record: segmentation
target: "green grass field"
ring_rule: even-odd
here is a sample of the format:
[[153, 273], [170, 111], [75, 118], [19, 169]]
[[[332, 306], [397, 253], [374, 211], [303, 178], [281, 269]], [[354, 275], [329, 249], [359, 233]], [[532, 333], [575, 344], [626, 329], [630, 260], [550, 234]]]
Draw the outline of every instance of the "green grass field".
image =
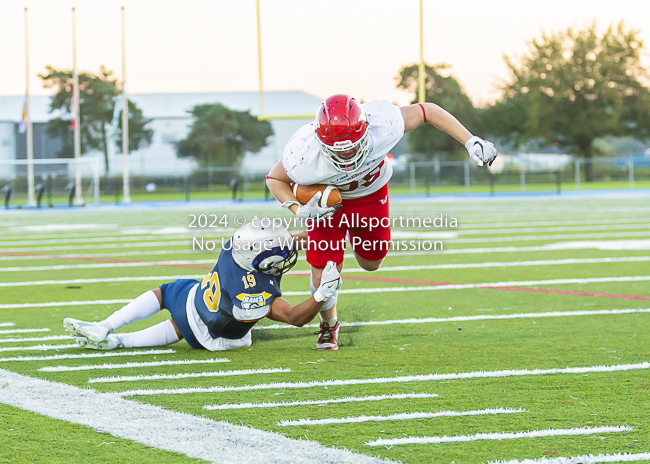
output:
[[[264, 216], [288, 216], [274, 203], [214, 204], [172, 210], [124, 208], [0, 212], [0, 462], [199, 462], [187, 454], [161, 449], [72, 420], [62, 420], [14, 406], [3, 392], [1, 369], [101, 393], [139, 390], [123, 398], [210, 419], [281, 434], [309, 445], [308, 440], [362, 454], [405, 463], [470, 463], [624, 453], [638, 454], [636, 462], [650, 462], [650, 366], [650, 320], [650, 206], [647, 196], [618, 198], [543, 198], [449, 201], [391, 202], [391, 215], [424, 218], [444, 214], [458, 219], [458, 229], [393, 230], [393, 237], [408, 233], [443, 242], [443, 252], [390, 252], [379, 272], [361, 272], [353, 257], [346, 255], [343, 287], [339, 299], [339, 319], [347, 324], [341, 330], [339, 352], [317, 352], [315, 327], [269, 329], [271, 321], [259, 322], [250, 349], [216, 353], [192, 349], [183, 341], [170, 346], [174, 353], [118, 356], [109, 358], [49, 357], [90, 353], [64, 337], [63, 317], [101, 320], [122, 306], [122, 302], [180, 276], [203, 277], [218, 254], [191, 250], [191, 236], [220, 240], [234, 229], [191, 229], [189, 214]], [[310, 283], [305, 275], [284, 276], [283, 289], [291, 303], [302, 301]], [[162, 365], [96, 369], [103, 364], [213, 359], [226, 358], [228, 363]], [[170, 317], [164, 310], [158, 316], [121, 330], [139, 330]], [[412, 437], [456, 437], [444, 443], [408, 443]], [[188, 374], [182, 378], [128, 379], [117, 377]], [[261, 403], [310, 401], [316, 404], [265, 407]], [[38, 369], [55, 366], [88, 366], [85, 370], [50, 371]], [[250, 389], [207, 391], [212, 387], [246, 387]], [[245, 375], [226, 374], [245, 369], [261, 371]], [[309, 269], [303, 257], [294, 270]], [[531, 436], [498, 435], [531, 431]], [[353, 402], [322, 401], [358, 398]], [[208, 405], [221, 405], [222, 409], [204, 409]], [[223, 370], [226, 375], [206, 376]]]

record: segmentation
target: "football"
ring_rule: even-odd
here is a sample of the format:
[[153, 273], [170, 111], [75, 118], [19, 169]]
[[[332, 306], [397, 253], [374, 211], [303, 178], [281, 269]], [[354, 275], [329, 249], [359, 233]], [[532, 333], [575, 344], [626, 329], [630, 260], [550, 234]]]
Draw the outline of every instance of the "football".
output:
[[341, 204], [342, 200], [341, 195], [337, 187], [330, 185], [319, 184], [307, 185], [293, 184], [293, 192], [299, 202], [304, 205], [319, 191], [324, 192], [319, 202], [319, 207], [329, 207]]

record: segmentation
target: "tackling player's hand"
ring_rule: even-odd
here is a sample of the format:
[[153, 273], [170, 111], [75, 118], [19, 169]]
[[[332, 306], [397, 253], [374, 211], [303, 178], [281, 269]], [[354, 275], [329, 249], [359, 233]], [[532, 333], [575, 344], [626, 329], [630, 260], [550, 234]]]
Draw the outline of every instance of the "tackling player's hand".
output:
[[296, 217], [304, 220], [313, 219], [311, 220], [320, 219], [325, 219], [333, 215], [342, 205], [338, 205], [324, 208], [318, 205], [323, 193], [318, 191], [305, 205], [300, 205], [296, 212]]
[[466, 143], [465, 146], [469, 153], [471, 159], [477, 166], [491, 165], [494, 160], [497, 156], [497, 150], [493, 143], [473, 135]]
[[329, 260], [322, 273], [320, 285], [313, 296], [318, 303], [326, 300], [333, 295], [341, 287], [342, 281], [335, 262]]

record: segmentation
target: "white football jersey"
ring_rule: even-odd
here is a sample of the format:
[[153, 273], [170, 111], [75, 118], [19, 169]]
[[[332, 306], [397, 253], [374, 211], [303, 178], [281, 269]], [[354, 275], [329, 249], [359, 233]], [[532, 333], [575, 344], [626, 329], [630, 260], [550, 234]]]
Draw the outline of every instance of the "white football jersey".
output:
[[302, 185], [319, 184], [335, 185], [339, 190], [343, 199], [352, 199], [364, 197], [382, 188], [392, 176], [392, 167], [385, 157], [404, 135], [404, 121], [400, 108], [387, 101], [363, 104], [370, 129], [370, 151], [363, 163], [357, 170], [347, 173], [339, 171], [332, 166], [321, 152], [321, 147], [315, 132], [315, 123], [304, 125], [293, 135], [285, 147], [282, 158], [282, 164], [288, 176], [295, 182]]

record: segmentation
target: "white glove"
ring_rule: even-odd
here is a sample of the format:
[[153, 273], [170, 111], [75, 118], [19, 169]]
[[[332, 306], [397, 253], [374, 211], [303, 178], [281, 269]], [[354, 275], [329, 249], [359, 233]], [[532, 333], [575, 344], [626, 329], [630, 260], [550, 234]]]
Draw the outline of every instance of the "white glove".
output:
[[493, 143], [482, 139], [476, 136], [472, 136], [466, 143], [465, 146], [469, 153], [471, 159], [477, 166], [483, 166], [486, 164], [491, 165], [494, 160], [497, 156], [497, 150]]
[[335, 262], [329, 260], [322, 273], [320, 286], [313, 295], [314, 299], [318, 302], [323, 302], [329, 298], [341, 287], [342, 281]]
[[322, 192], [318, 191], [305, 205], [300, 205], [296, 213], [296, 217], [303, 220], [314, 219], [325, 219], [333, 215], [342, 205], [338, 205], [324, 208], [319, 206], [319, 202], [322, 196]]

